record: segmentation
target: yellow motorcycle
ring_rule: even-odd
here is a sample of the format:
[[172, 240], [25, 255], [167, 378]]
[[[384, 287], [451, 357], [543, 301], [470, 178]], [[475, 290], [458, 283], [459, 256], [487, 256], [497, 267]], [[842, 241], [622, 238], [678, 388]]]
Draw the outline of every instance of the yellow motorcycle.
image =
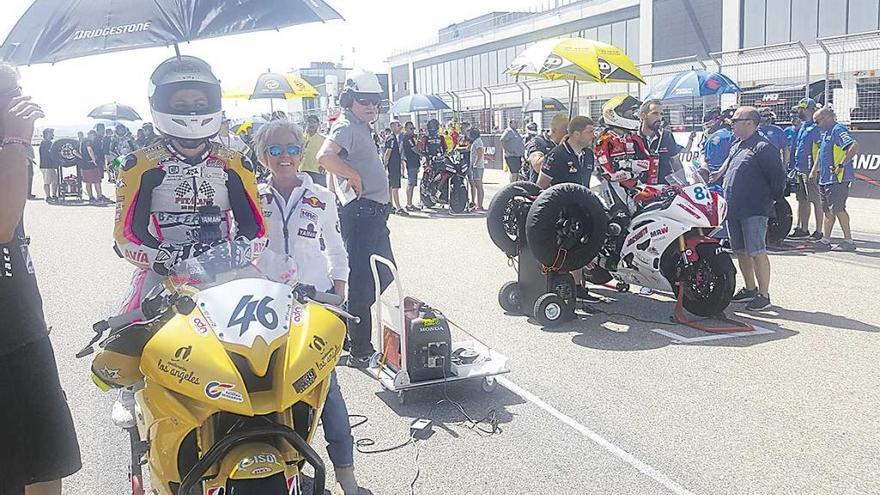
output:
[[356, 319], [340, 308], [342, 297], [315, 292], [313, 287], [296, 284], [296, 268], [291, 258], [266, 251], [254, 257], [248, 244], [227, 242], [180, 264], [163, 285], [147, 295], [139, 311], [95, 323], [95, 337], [77, 356], [88, 356], [97, 346], [101, 349], [92, 362], [92, 380], [102, 389], [134, 387], [136, 427], [130, 429], [132, 458], [130, 476], [133, 495], [144, 495], [141, 465], [148, 465], [153, 495], [277, 495], [300, 494], [300, 471], [306, 462], [314, 469], [314, 494], [324, 494], [325, 468], [320, 456], [310, 447], [329, 387], [331, 373], [338, 360], [346, 331], [343, 318]]

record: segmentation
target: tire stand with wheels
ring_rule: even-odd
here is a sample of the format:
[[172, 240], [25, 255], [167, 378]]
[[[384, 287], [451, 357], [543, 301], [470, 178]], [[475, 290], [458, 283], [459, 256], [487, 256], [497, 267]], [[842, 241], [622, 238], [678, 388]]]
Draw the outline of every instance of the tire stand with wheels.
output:
[[575, 318], [577, 306], [575, 281], [572, 275], [568, 273], [548, 272], [534, 257], [527, 246], [520, 246], [518, 255], [512, 260], [517, 272], [517, 281], [505, 284], [499, 292], [499, 302], [503, 309], [510, 313], [534, 317], [537, 322], [545, 327], [553, 327]]
[[724, 323], [721, 325], [708, 325], [703, 322], [710, 321], [706, 319], [693, 320], [689, 318], [687, 313], [684, 309], [683, 304], [684, 288], [680, 284], [674, 314], [674, 320], [678, 323], [703, 332], [712, 333], [731, 333], [750, 332], [754, 331], [754, 327], [747, 323], [729, 318], [723, 313], [711, 319]]

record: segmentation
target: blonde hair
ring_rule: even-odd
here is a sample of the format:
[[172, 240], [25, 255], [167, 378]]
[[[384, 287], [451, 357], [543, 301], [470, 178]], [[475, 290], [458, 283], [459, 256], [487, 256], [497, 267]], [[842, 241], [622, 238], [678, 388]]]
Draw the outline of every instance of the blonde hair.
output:
[[294, 123], [286, 119], [274, 120], [261, 126], [255, 134], [254, 139], [255, 151], [260, 162], [266, 166], [265, 160], [266, 148], [270, 145], [271, 138], [281, 133], [286, 132], [294, 136], [294, 144], [301, 146], [305, 145], [304, 133], [300, 127]]

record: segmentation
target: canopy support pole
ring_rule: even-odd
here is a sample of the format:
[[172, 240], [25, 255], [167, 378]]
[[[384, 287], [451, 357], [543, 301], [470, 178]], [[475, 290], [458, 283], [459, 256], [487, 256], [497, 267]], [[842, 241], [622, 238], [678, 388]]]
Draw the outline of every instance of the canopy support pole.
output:
[[181, 54], [178, 43], [176, 41], [173, 45], [177, 59], [181, 59]]

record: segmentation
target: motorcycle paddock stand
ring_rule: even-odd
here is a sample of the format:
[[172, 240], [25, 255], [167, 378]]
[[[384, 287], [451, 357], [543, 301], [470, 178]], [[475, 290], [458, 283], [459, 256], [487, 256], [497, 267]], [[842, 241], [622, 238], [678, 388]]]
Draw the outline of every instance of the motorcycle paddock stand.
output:
[[[729, 318], [723, 313], [709, 319], [700, 319], [694, 320], [689, 318], [683, 306], [683, 288], [680, 284], [674, 312], [674, 320], [675, 322], [706, 333], [729, 333], [750, 332], [754, 331], [754, 327], [747, 323]], [[721, 322], [721, 325], [713, 325], [704, 323], [712, 320]]]

